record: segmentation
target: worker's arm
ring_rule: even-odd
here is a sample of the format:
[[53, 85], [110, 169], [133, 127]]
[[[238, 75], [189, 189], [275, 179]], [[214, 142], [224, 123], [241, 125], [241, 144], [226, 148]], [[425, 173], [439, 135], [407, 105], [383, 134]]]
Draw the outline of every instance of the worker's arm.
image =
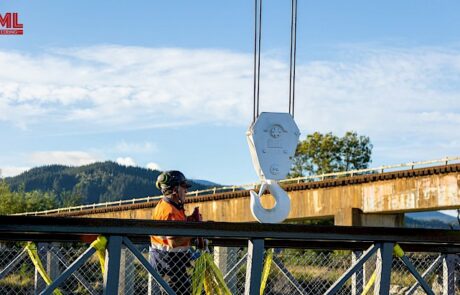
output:
[[[167, 238], [169, 246], [173, 248], [186, 246], [190, 246], [192, 238], [193, 239], [195, 238], [188, 237], [168, 236]], [[199, 208], [197, 207], [196, 206], [193, 212], [190, 216], [187, 216], [186, 220], [189, 221], [198, 222], [202, 220], [201, 214], [199, 212]], [[168, 220], [173, 220], [175, 219], [170, 216], [168, 216]], [[200, 243], [197, 244], [204, 244], [204, 242]], [[197, 238], [202, 240], [204, 240], [201, 238]]]
[[172, 236], [168, 236], [167, 238], [169, 246], [173, 248], [187, 246], [189, 246], [192, 238], [188, 237], [182, 237]]

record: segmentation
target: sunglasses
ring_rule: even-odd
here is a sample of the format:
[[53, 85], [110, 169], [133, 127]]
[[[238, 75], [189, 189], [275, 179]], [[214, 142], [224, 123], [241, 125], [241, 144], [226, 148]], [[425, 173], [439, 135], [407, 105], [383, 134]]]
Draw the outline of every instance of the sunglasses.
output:
[[190, 188], [192, 185], [186, 182], [183, 182], [179, 185], [183, 188]]

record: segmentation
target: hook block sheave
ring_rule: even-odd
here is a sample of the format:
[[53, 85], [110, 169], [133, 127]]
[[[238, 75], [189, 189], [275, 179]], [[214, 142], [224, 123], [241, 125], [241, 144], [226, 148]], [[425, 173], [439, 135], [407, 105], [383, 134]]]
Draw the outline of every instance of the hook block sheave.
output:
[[292, 157], [294, 156], [300, 134], [299, 129], [290, 114], [286, 113], [263, 112], [251, 126], [247, 132], [247, 138], [254, 168], [257, 174], [261, 180], [267, 179], [278, 180], [285, 179], [289, 172], [292, 164]]

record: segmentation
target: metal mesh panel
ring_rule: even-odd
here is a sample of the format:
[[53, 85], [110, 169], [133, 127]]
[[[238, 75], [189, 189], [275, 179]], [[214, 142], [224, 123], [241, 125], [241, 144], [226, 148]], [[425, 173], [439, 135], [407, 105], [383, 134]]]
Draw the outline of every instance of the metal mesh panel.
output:
[[[222, 272], [226, 283], [233, 295], [234, 294], [244, 294], [245, 285], [246, 277], [247, 253], [247, 249], [243, 248], [226, 248], [220, 247], [220, 249], [214, 249], [214, 260], [216, 264]], [[215, 255], [217, 251], [218, 255]]]
[[[61, 290], [66, 294], [89, 294], [93, 295], [102, 293], [103, 282], [101, 268], [99, 261], [95, 254], [91, 258], [72, 274], [68, 279], [63, 282], [59, 288]], [[47, 252], [48, 258], [46, 259], [53, 259], [58, 268], [52, 272], [55, 274], [51, 274], [51, 278], [54, 279], [82, 254], [88, 247], [65, 245], [67, 246], [53, 247]]]
[[[302, 293], [298, 290], [303, 290], [303, 293], [314, 294], [322, 294], [335, 282], [351, 263], [351, 258], [350, 253], [339, 253], [309, 250], [285, 250], [274, 254], [274, 265], [277, 275], [275, 276], [278, 281], [278, 288], [280, 291], [275, 290], [275, 294], [287, 294], [291, 293], [296, 294]], [[341, 255], [341, 259], [337, 259], [337, 255]]]
[[17, 245], [4, 245], [0, 247], [0, 272], [4, 274], [0, 280], [0, 294], [33, 294], [34, 290], [34, 267], [32, 263], [28, 258], [27, 254], [22, 246], [15, 244]]
[[[392, 265], [391, 288], [390, 292], [397, 294], [405, 294], [417, 281], [414, 276], [412, 276], [407, 268], [404, 264], [402, 260], [396, 257], [393, 257]], [[415, 253], [405, 253], [405, 254], [420, 274], [424, 273], [436, 259], [439, 255], [431, 255], [428, 253], [419, 254]], [[436, 292], [437, 288], [438, 287], [436, 283], [439, 272], [441, 269], [441, 276], [442, 274], [442, 263], [437, 267], [424, 278], [429, 284], [432, 288], [434, 292], [438, 294], [443, 292]], [[415, 292], [416, 293], [423, 292], [420, 294], [424, 294], [422, 287], [418, 287]]]
[[[324, 294], [353, 263], [353, 253], [349, 251], [330, 251], [295, 249], [268, 249], [264, 252], [274, 251], [264, 294], [270, 295], [287, 294]], [[36, 270], [22, 244], [17, 243], [0, 245], [0, 294], [32, 294], [43, 289], [45, 285]], [[447, 279], [451, 279], [451, 284], [454, 288], [453, 294], [460, 294], [458, 278], [460, 274], [460, 266], [457, 260], [451, 260], [452, 271], [448, 272], [445, 260], [438, 258], [440, 253], [405, 253], [420, 274], [426, 273], [425, 280], [436, 294], [443, 294]], [[211, 251], [214, 261], [220, 270], [232, 294], [244, 294], [246, 282], [247, 248], [214, 247]], [[161, 294], [159, 287], [134, 255], [124, 247], [121, 252], [119, 294]], [[99, 260], [95, 254], [60, 285], [59, 289], [64, 294], [103, 294], [103, 277]], [[41, 261], [48, 274], [54, 279], [60, 274], [85, 251], [89, 248], [87, 244], [38, 244], [38, 253]], [[415, 287], [416, 281], [400, 258], [393, 257], [390, 294], [426, 294], [420, 286]], [[375, 272], [378, 274], [380, 269], [376, 263], [376, 255], [373, 255], [355, 275], [347, 281], [337, 294], [360, 294]], [[185, 276], [173, 279], [167, 269], [159, 269], [165, 280], [178, 289], [187, 289], [187, 280], [195, 264], [194, 255], [186, 256], [173, 252], [168, 258], [175, 272], [183, 263], [187, 265]], [[152, 261], [152, 254], [146, 245], [136, 245], [146, 259]], [[375, 285], [371, 285], [367, 294], [374, 294]], [[458, 259], [456, 255], [449, 258]]]

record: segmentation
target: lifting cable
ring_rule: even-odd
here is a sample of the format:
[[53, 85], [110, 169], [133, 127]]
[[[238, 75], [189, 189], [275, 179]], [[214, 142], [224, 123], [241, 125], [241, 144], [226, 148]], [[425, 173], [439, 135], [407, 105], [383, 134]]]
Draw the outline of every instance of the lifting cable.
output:
[[259, 114], [259, 101], [260, 79], [260, 63], [261, 41], [261, 37], [262, 33], [261, 29], [262, 15], [262, 0], [254, 0], [255, 5], [254, 26], [254, 91], [253, 96], [254, 94], [253, 100], [254, 98], [253, 107], [253, 123], [258, 118]]
[[295, 90], [295, 83], [296, 51], [296, 43], [297, 21], [297, 0], [292, 0], [291, 9], [291, 33], [290, 56], [290, 71], [289, 94], [289, 113], [294, 118], [294, 112]]
[[[262, 0], [254, 0], [255, 7], [254, 12], [254, 65], [253, 106], [253, 123], [258, 118], [259, 114], [260, 81], [260, 64], [262, 32]], [[289, 88], [289, 114], [294, 118], [295, 86], [296, 48], [297, 16], [297, 0], [292, 0], [291, 7], [291, 16], [290, 61]]]

